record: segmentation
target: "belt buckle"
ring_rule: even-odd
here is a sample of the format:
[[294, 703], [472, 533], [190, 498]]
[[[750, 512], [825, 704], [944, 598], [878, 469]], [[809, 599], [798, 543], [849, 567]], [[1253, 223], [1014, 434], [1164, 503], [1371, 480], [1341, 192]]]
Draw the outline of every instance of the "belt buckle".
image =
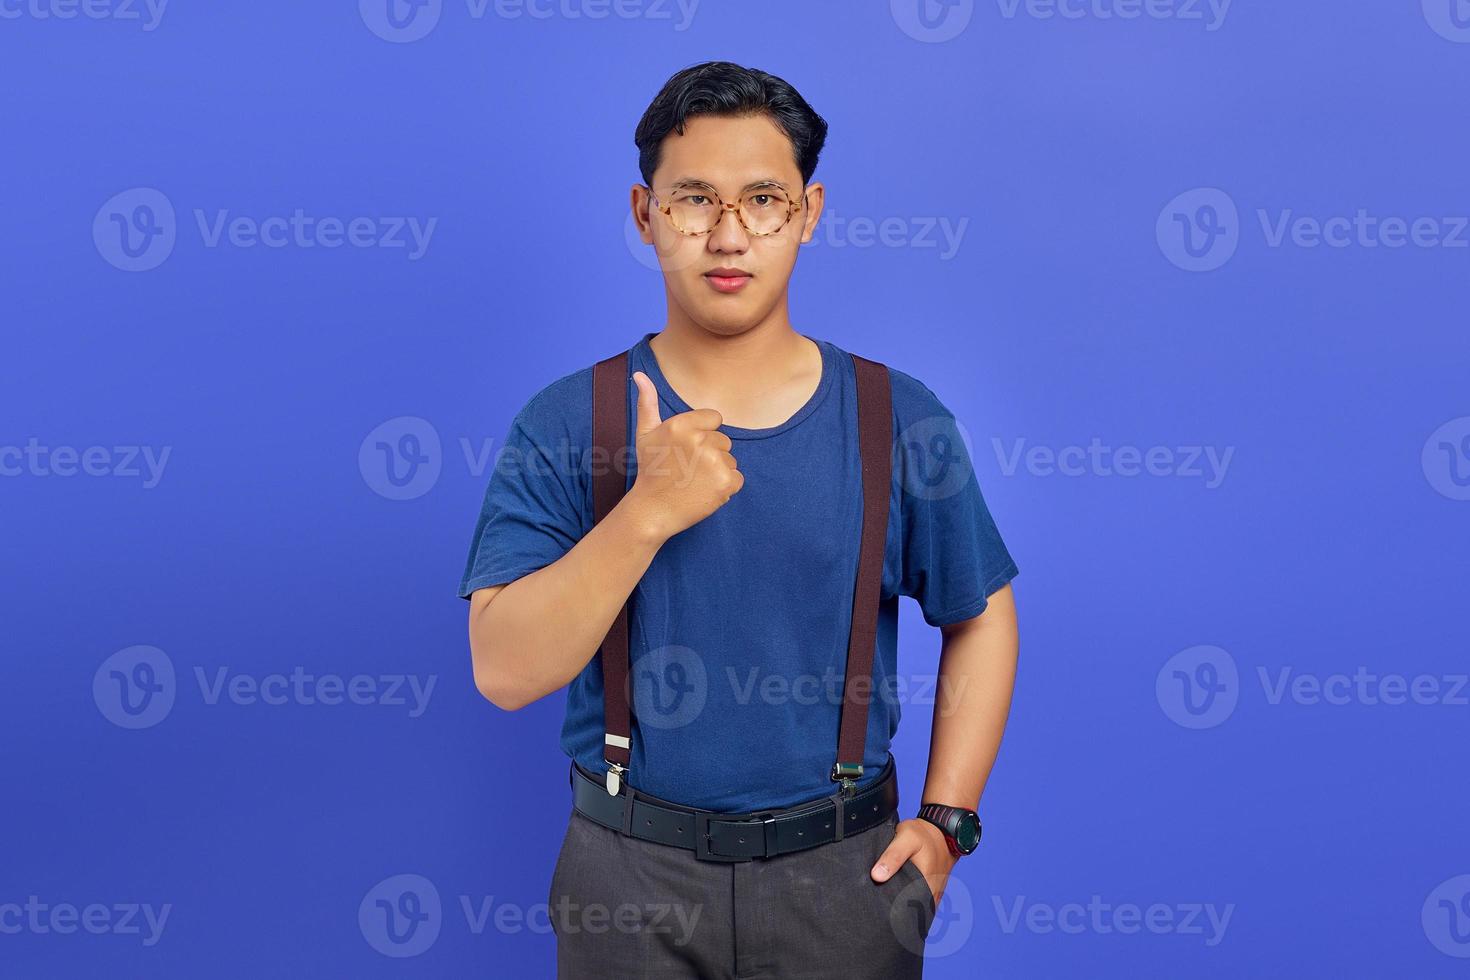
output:
[[[711, 818], [717, 815], [707, 812], [696, 812], [694, 816], [695, 822], [695, 855], [696, 859], [729, 863], [751, 861], [753, 857], [712, 853], [709, 846], [709, 825]], [[758, 825], [763, 836], [764, 857], [776, 857], [776, 829], [774, 811], [755, 811], [742, 818], [742, 821], [761, 821]]]

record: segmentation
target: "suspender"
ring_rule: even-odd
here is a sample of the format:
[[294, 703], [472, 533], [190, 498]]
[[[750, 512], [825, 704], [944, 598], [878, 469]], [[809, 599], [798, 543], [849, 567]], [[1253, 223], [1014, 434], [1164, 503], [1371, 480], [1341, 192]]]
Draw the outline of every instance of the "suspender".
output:
[[[892, 461], [892, 408], [888, 369], [884, 364], [852, 354], [856, 377], [859, 448], [863, 493], [862, 525], [847, 655], [836, 760], [829, 776], [847, 793], [862, 775], [868, 713], [858, 686], [871, 679], [891, 489]], [[628, 419], [629, 353], [624, 351], [595, 363], [593, 373], [593, 443], [595, 450], [592, 477], [594, 523], [603, 520], [627, 490], [627, 474], [612, 464], [627, 457], [629, 436]], [[608, 764], [607, 791], [615, 797], [631, 760], [631, 722], [629, 702], [629, 604], [624, 602], [601, 645], [605, 725], [604, 759]]]
[[[593, 375], [593, 442], [595, 449], [593, 460], [592, 485], [595, 524], [607, 516], [626, 491], [627, 475], [617, 464], [625, 458], [624, 451], [628, 446], [627, 409], [628, 387], [631, 382], [628, 367], [628, 351], [595, 363]], [[609, 765], [607, 788], [610, 795], [617, 795], [621, 776], [631, 762], [629, 690], [629, 603], [624, 602], [601, 645], [604, 690], [605, 740], [604, 756]]]

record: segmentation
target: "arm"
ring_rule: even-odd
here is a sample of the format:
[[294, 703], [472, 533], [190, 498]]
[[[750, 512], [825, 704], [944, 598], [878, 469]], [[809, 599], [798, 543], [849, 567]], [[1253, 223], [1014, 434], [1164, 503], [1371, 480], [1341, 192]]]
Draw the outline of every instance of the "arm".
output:
[[[937, 802], [976, 810], [999, 749], [1010, 706], [1018, 654], [1018, 632], [1012, 588], [1009, 583], [991, 595], [985, 611], [976, 617], [942, 627], [942, 653], [926, 780], [921, 802]], [[898, 831], [870, 873], [880, 882], [893, 874], [904, 861], [912, 859], [929, 882], [937, 904], [957, 859], [950, 854], [938, 827], [920, 818], [901, 820]]]
[[503, 709], [516, 710], [570, 683], [593, 657], [622, 607], [664, 541], [631, 490], [612, 511], [559, 560], [510, 583], [479, 589], [470, 595], [469, 634], [475, 684], [484, 697]]
[[1000, 747], [1011, 701], [1018, 654], [1018, 630], [1012, 588], [1009, 583], [991, 595], [985, 611], [977, 617], [942, 628], [942, 652], [927, 774], [922, 802], [936, 802], [976, 810]]
[[476, 687], [489, 701], [507, 710], [516, 710], [570, 683], [592, 660], [617, 615], [665, 541], [714, 512], [744, 485], [727, 435], [718, 431], [723, 417], [714, 409], [695, 409], [662, 421], [652, 381], [641, 370], [632, 376], [639, 389], [635, 435], [637, 474], [634, 484], [611, 511], [560, 557], [509, 583], [478, 589], [470, 594], [469, 636]]

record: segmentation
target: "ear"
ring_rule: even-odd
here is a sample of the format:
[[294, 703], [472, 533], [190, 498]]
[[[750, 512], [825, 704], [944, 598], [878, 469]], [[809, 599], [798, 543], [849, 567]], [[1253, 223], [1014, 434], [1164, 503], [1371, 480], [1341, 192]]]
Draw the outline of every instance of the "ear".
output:
[[825, 189], [822, 183], [814, 181], [807, 185], [804, 194], [802, 212], [802, 231], [799, 243], [804, 244], [811, 241], [824, 204]]
[[630, 209], [634, 220], [638, 227], [641, 240], [645, 244], [653, 244], [650, 209], [652, 204], [652, 197], [645, 185], [634, 183], [630, 189]]

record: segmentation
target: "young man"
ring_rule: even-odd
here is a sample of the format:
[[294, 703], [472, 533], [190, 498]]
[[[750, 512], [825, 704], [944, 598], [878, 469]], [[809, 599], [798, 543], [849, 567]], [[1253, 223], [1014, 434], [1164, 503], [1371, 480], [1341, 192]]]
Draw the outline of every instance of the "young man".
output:
[[[626, 352], [548, 384], [518, 412], [484, 500], [459, 594], [468, 598], [475, 684], [493, 704], [512, 711], [570, 684], [561, 743], [572, 760], [573, 807], [549, 891], [560, 977], [918, 977], [935, 906], [957, 858], [973, 849], [980, 833], [975, 809], [996, 756], [1010, 702], [1018, 644], [1010, 580], [1018, 572], [987, 510], [951, 412], [918, 380], [793, 329], [786, 298], [800, 243], [811, 240], [823, 207], [824, 186], [811, 180], [828, 126], [788, 83], [763, 72], [714, 61], [676, 72], [650, 105], [635, 131], [643, 182], [631, 188], [632, 216], [662, 266], [668, 320]], [[890, 744], [906, 687], [895, 678], [898, 596], [910, 595], [944, 638], [921, 815], [899, 820]], [[637, 458], [603, 455], [609, 434]]]

